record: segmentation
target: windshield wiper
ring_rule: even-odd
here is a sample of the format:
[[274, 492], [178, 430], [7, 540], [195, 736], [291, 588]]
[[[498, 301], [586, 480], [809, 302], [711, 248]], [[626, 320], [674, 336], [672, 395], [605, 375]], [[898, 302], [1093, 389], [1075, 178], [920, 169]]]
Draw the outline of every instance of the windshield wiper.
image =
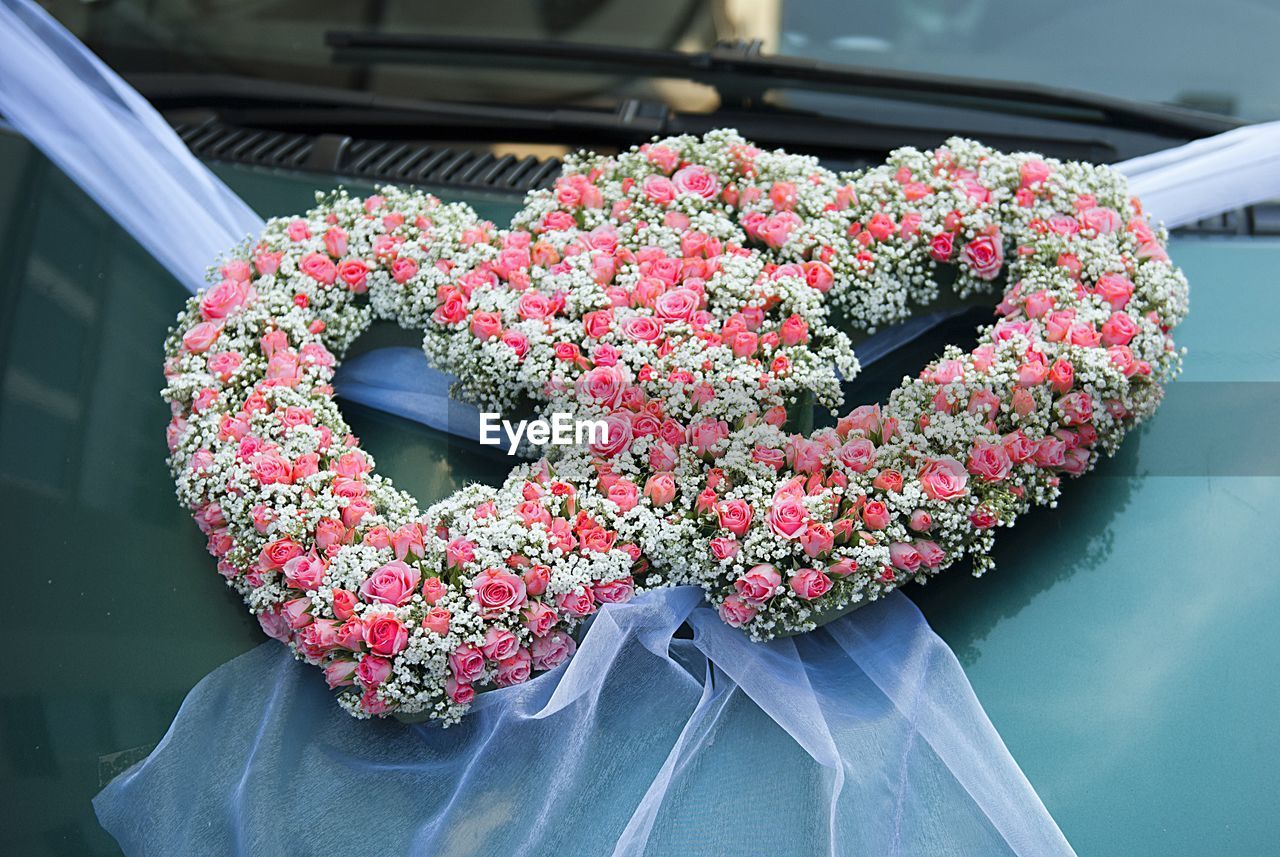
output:
[[767, 90], [787, 89], [915, 100], [1002, 113], [1013, 113], [1183, 137], [1203, 137], [1240, 126], [1236, 120], [1184, 108], [1145, 103], [1050, 86], [825, 63], [797, 57], [763, 55], [760, 42], [721, 44], [704, 53], [540, 40], [440, 36], [426, 34], [337, 31], [326, 33], [326, 44], [335, 50], [335, 60], [388, 62], [623, 75], [691, 80], [714, 88], [727, 108], [748, 108], [762, 105]]
[[629, 146], [654, 136], [704, 133], [718, 127], [731, 127], [762, 145], [783, 147], [849, 163], [880, 159], [886, 151], [902, 146], [929, 148], [940, 144], [949, 133], [973, 136], [1001, 149], [1042, 151], [1050, 156], [1104, 163], [1162, 148], [1153, 134], [1136, 146], [1130, 140], [1123, 150], [1088, 126], [1076, 129], [1058, 122], [1040, 130], [907, 127], [860, 117], [845, 117], [769, 107], [736, 110], [724, 108], [708, 113], [683, 113], [658, 103], [626, 99], [611, 107], [492, 104], [407, 98], [339, 88], [219, 74], [134, 73], [127, 79], [162, 111], [214, 112], [230, 125], [329, 135], [334, 133], [380, 139], [497, 140], [589, 146]]

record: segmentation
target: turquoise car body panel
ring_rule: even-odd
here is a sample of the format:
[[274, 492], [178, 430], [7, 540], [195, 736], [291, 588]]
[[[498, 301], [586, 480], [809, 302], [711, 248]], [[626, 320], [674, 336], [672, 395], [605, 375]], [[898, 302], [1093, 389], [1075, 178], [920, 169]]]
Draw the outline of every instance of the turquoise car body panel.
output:
[[[1080, 855], [1273, 855], [1280, 784], [1280, 624], [1280, 529], [1273, 520], [1280, 487], [1274, 432], [1280, 376], [1280, 302], [1274, 287], [1280, 240], [1175, 239], [1170, 252], [1191, 278], [1193, 311], [1177, 337], [1189, 350], [1184, 377], [1170, 388], [1165, 408], [1087, 479], [1069, 484], [1058, 509], [1035, 511], [997, 541], [995, 572], [976, 580], [959, 569], [909, 593], [959, 658], [991, 720]], [[185, 693], [206, 673], [263, 640], [256, 624], [215, 573], [197, 529], [176, 502], [164, 460], [161, 343], [186, 294], [180, 286], [53, 166], [18, 138], [0, 133], [0, 301], [0, 518], [6, 538], [2, 574], [8, 603], [9, 676], [0, 688], [5, 836], [14, 854], [111, 854], [115, 843], [96, 824], [89, 801], [105, 782], [161, 740]], [[498, 481], [510, 460], [395, 418], [350, 405], [347, 416], [385, 472], [427, 504], [469, 480]], [[338, 178], [221, 166], [217, 171], [264, 215], [302, 210]], [[469, 193], [465, 199], [500, 224], [517, 208], [510, 198]], [[405, 333], [384, 326], [359, 345], [413, 342]]]

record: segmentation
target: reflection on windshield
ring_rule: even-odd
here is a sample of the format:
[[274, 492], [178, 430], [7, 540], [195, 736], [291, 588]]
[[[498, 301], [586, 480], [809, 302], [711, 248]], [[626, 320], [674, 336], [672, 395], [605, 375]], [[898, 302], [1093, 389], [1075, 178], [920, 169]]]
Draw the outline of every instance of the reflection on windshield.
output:
[[430, 68], [390, 63], [371, 65], [334, 62], [323, 36], [332, 29], [546, 40], [699, 51], [725, 40], [760, 40], [767, 51], [847, 64], [1034, 83], [1096, 92], [1133, 100], [1179, 105], [1246, 119], [1280, 118], [1280, 56], [1272, 47], [1280, 26], [1280, 0], [1222, 0], [1207, 14], [1202, 0], [1165, 0], [1156, 11], [1148, 0], [1082, 0], [1073, 4], [1035, 0], [611, 0], [488, 0], [484, 3], [423, 3], [418, 0], [115, 0], [87, 5], [77, 0], [53, 0], [51, 10], [114, 66], [127, 72], [183, 71], [233, 73], [410, 96], [523, 103], [611, 103], [622, 97], [657, 97], [682, 110], [711, 109], [714, 97], [701, 87], [596, 76]]

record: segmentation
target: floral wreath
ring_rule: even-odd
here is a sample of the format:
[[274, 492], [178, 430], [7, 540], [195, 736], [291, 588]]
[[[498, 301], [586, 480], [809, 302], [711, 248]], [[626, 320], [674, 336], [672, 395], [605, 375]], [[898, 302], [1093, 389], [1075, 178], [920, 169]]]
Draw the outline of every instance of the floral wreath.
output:
[[[389, 187], [364, 200], [333, 192], [303, 218], [270, 220], [260, 239], [222, 264], [211, 288], [190, 300], [167, 344], [170, 461], [180, 499], [192, 509], [221, 572], [270, 634], [319, 667], [350, 713], [457, 721], [479, 689], [520, 683], [565, 661], [575, 651], [574, 629], [598, 608], [659, 586], [697, 583], [725, 621], [760, 639], [803, 631], [969, 555], [977, 575], [989, 569], [994, 532], [1034, 505], [1055, 504], [1063, 475], [1080, 475], [1154, 409], [1182, 360], [1167, 332], [1186, 314], [1187, 286], [1119, 174], [1106, 168], [999, 152], [956, 138], [935, 151], [897, 150], [880, 166], [849, 175], [830, 172], [812, 158], [760, 150], [729, 130], [651, 142], [619, 155], [571, 157], [552, 190], [532, 192], [508, 230], [480, 220], [469, 207]], [[376, 316], [425, 332], [424, 349], [434, 365], [458, 377], [456, 394], [493, 411], [532, 401], [542, 410], [605, 420], [608, 436], [518, 466], [500, 489], [472, 484], [424, 512], [381, 475], [343, 422], [331, 385], [337, 358]], [[788, 411], [812, 402], [834, 410], [858, 363], [837, 324], [869, 328], [898, 321], [937, 295], [940, 280], [962, 295], [1011, 283], [972, 351], [951, 346], [880, 405], [860, 406], [808, 436], [788, 431]]]

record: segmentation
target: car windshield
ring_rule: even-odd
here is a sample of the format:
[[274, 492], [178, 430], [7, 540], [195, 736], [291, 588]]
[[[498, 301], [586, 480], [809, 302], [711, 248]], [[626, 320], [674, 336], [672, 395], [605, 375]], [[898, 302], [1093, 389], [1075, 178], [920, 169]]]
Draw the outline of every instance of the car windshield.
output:
[[1157, 10], [1149, 0], [1082, 0], [1072, 4], [1032, 0], [646, 0], [487, 0], [483, 3], [443, 3], [402, 0], [55, 0], [45, 5], [108, 62], [123, 73], [184, 72], [231, 74], [438, 99], [539, 103], [606, 103], [643, 94], [684, 110], [713, 109], [716, 93], [697, 84], [564, 73], [512, 73], [510, 67], [450, 69], [379, 59], [356, 62], [335, 55], [324, 38], [332, 30], [563, 41], [585, 44], [701, 51], [723, 41], [758, 40], [765, 52], [840, 64], [1039, 84], [1158, 104], [1182, 106], [1250, 121], [1280, 118], [1280, 56], [1270, 38], [1280, 27], [1280, 0], [1223, 0], [1207, 11], [1199, 0], [1165, 0]]

